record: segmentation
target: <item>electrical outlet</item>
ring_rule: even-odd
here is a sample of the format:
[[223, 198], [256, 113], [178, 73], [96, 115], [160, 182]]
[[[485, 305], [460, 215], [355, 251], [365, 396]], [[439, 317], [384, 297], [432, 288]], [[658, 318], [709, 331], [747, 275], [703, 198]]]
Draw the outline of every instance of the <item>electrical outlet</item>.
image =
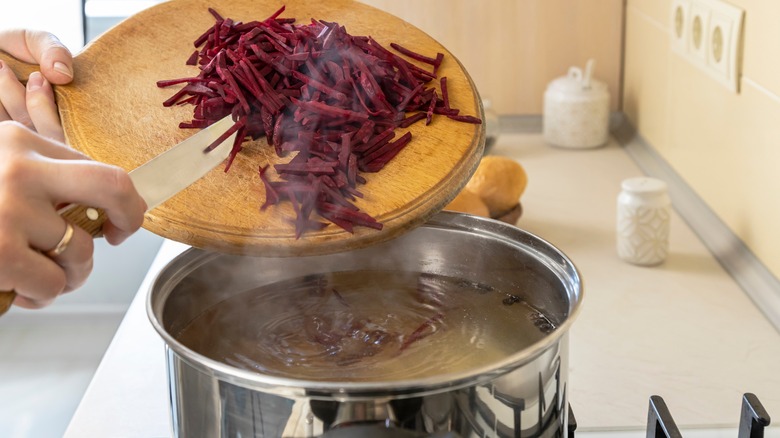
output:
[[739, 92], [739, 77], [741, 73], [741, 43], [743, 28], [744, 11], [730, 5], [726, 7], [719, 7], [713, 8], [710, 21], [709, 42], [709, 47], [707, 59], [707, 66], [735, 92]]
[[693, 1], [690, 8], [689, 17], [689, 21], [690, 31], [688, 35], [689, 40], [688, 45], [689, 54], [697, 59], [700, 63], [706, 63], [707, 55], [707, 40], [710, 18], [710, 9], [703, 2]]
[[741, 44], [744, 16], [743, 10], [721, 0], [673, 0], [671, 14], [671, 43], [673, 51], [697, 66], [732, 91], [739, 92], [739, 82], [741, 70]]
[[672, 3], [672, 14], [670, 22], [672, 23], [672, 47], [678, 54], [685, 55], [687, 52], [687, 44], [689, 39], [688, 34], [690, 26], [687, 25], [690, 8], [690, 0], [674, 0]]

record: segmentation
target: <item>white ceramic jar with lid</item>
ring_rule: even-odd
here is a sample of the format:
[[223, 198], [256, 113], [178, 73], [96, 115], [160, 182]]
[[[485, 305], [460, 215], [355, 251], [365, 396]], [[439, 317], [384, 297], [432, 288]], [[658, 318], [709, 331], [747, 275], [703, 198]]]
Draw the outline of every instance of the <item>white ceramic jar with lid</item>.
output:
[[592, 148], [603, 146], [608, 141], [609, 113], [609, 105], [610, 97], [606, 84], [592, 78], [595, 62], [591, 58], [587, 63], [585, 73], [578, 67], [571, 67], [566, 76], [555, 79], [548, 86], [544, 95], [543, 124], [543, 135], [546, 142], [552, 145], [567, 148]]
[[617, 199], [617, 253], [622, 260], [638, 265], [650, 266], [660, 264], [667, 258], [669, 247], [669, 239], [671, 208], [671, 201], [668, 195], [666, 182], [658, 179], [647, 177], [637, 177], [624, 180], [621, 185], [621, 191]]

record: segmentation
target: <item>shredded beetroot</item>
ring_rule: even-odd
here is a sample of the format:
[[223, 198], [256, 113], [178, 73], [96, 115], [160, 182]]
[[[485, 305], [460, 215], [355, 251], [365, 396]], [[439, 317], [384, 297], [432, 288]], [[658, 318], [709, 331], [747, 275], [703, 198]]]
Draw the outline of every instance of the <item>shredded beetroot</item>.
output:
[[434, 75], [443, 61], [444, 55], [438, 52], [436, 58], [431, 58], [418, 53], [408, 49], [400, 45], [395, 43], [390, 43], [391, 47], [401, 53], [413, 59], [432, 65], [434, 68]]
[[404, 340], [399, 351], [403, 351], [416, 342], [435, 333], [437, 329], [437, 324], [441, 323], [444, 316], [442, 313], [438, 313], [425, 321]]
[[194, 41], [196, 49], [186, 60], [185, 64], [198, 66], [198, 76], [158, 81], [159, 88], [184, 84], [163, 105], [194, 105], [193, 119], [179, 124], [182, 129], [202, 129], [230, 114], [236, 123], [224, 137], [238, 133], [225, 168], [226, 173], [245, 141], [264, 138], [280, 158], [296, 152], [289, 162], [272, 166], [279, 179], [271, 180], [268, 165], [259, 165], [259, 175], [265, 187], [266, 198], [261, 208], [290, 201], [297, 216], [292, 222], [298, 238], [309, 230], [323, 229], [330, 222], [352, 233], [354, 226], [382, 229], [382, 224], [356, 207], [353, 202], [364, 195], [356, 188], [366, 180], [358, 172], [378, 172], [412, 141], [411, 133], [407, 132], [395, 139], [395, 130], [424, 120], [427, 126], [436, 114], [467, 123], [482, 123], [478, 117], [460, 115], [450, 104], [445, 77], [440, 78], [440, 95], [431, 85], [445, 57], [441, 53], [428, 57], [394, 43], [390, 46], [405, 57], [434, 67], [431, 73], [383, 47], [370, 37], [349, 35], [344, 27], [337, 23], [312, 19], [308, 24], [296, 24], [294, 18], [281, 18], [284, 6], [263, 21], [236, 22], [208, 8], [216, 23]]

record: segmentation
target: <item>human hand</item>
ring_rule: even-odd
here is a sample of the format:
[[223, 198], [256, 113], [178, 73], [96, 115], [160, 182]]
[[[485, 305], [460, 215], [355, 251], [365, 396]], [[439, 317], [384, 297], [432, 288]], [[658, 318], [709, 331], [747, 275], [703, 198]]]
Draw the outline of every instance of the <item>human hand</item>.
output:
[[15, 120], [47, 137], [60, 141], [65, 141], [58, 115], [51, 84], [65, 84], [71, 81], [73, 77], [72, 57], [68, 49], [63, 46], [56, 37], [49, 33], [40, 31], [14, 30], [0, 31], [0, 49], [23, 62], [39, 64], [42, 73], [36, 72], [31, 74], [25, 87], [16, 77], [9, 67], [0, 60], [0, 120]]
[[146, 204], [138, 194], [128, 174], [121, 168], [93, 161], [63, 144], [46, 138], [14, 121], [2, 121], [0, 125], [0, 290], [16, 292], [15, 304], [27, 308], [37, 308], [47, 305], [61, 293], [76, 289], [84, 283], [92, 270], [93, 240], [89, 233], [74, 226], [72, 238], [60, 254], [45, 254], [56, 247], [66, 233], [67, 224], [57, 211], [60, 206], [73, 203], [104, 209], [108, 218], [102, 229], [108, 243], [115, 245], [121, 243], [142, 225]]
[[60, 206], [73, 203], [102, 208], [108, 217], [102, 232], [110, 244], [118, 245], [141, 226], [146, 205], [135, 189], [127, 173], [120, 168], [96, 162], [65, 145], [51, 84], [63, 84], [72, 80], [72, 59], [69, 52], [50, 34], [42, 32], [18, 31], [1, 31], [0, 36], [0, 49], [25, 62], [40, 64], [42, 73], [31, 73], [26, 87], [18, 81], [8, 66], [0, 65], [0, 291], [16, 291], [15, 305], [28, 308], [38, 308], [48, 304], [61, 293], [76, 289], [84, 283], [92, 270], [93, 240], [87, 232], [74, 226], [72, 237], [60, 253], [50, 252], [67, 236], [68, 225], [57, 211]]

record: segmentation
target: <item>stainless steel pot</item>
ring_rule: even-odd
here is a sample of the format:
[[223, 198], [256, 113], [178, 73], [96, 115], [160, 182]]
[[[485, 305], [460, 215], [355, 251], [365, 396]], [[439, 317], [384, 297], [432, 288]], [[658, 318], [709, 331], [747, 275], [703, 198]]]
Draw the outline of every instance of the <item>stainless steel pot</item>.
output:
[[[147, 308], [152, 324], [166, 342], [174, 436], [180, 437], [443, 436], [482, 437], [566, 437], [568, 416], [568, 331], [579, 310], [582, 297], [582, 284], [577, 269], [563, 253], [538, 237], [504, 223], [462, 214], [442, 212], [424, 225], [392, 241], [348, 253], [292, 258], [241, 257], [190, 249], [175, 259], [160, 273], [151, 290]], [[446, 375], [388, 382], [319, 381], [282, 378], [237, 368], [196, 353], [173, 336], [192, 320], [218, 302], [265, 282], [277, 282], [293, 276], [353, 270], [370, 269], [428, 273], [495, 285], [502, 290], [515, 290], [531, 305], [542, 312], [557, 327], [540, 340], [489, 365]], [[231, 281], [221, 281], [222, 288], [203, 288], [204, 282], [219, 273], [224, 266], [232, 266]]]

